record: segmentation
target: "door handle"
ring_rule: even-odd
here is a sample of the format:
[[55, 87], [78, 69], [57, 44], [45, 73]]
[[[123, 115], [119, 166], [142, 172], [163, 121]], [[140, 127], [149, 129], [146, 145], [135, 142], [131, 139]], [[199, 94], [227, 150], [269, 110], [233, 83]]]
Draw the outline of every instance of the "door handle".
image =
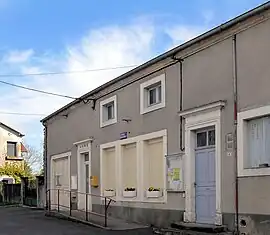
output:
[[194, 187], [198, 186], [197, 185], [196, 181], [195, 183], [194, 181]]

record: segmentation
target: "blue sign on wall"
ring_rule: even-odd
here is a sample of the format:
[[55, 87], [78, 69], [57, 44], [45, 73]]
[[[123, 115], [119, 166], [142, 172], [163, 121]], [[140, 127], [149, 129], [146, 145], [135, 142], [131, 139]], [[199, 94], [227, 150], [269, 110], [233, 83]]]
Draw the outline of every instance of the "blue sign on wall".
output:
[[128, 132], [124, 132], [120, 133], [120, 139], [122, 140], [123, 139], [127, 139], [128, 135]]

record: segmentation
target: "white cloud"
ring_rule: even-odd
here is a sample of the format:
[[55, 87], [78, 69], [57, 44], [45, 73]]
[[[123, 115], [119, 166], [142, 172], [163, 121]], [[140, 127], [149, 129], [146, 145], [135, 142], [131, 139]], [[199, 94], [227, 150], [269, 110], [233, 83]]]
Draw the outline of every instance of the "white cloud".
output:
[[[22, 51], [12, 51], [7, 53], [5, 57], [8, 64], [7, 68], [1, 68], [1, 73], [35, 73], [55, 71], [74, 71], [139, 64], [151, 58], [155, 53], [153, 47], [155, 41], [159, 35], [156, 24], [141, 21], [124, 26], [110, 26], [91, 30], [82, 38], [72, 45], [67, 45], [65, 49], [58, 54], [36, 54], [33, 49]], [[130, 69], [108, 70], [84, 73], [76, 73], [67, 75], [41, 76], [31, 76], [24, 78], [13, 79], [12, 82], [34, 88], [77, 97], [99, 86], [125, 72]], [[60, 97], [51, 96], [19, 89], [9, 87], [1, 93], [0, 100], [1, 105], [0, 111], [11, 112], [49, 114], [71, 101]], [[4, 115], [0, 114], [0, 120], [24, 133], [30, 142], [39, 145], [42, 125], [38, 121], [42, 118], [38, 116], [28, 116]], [[162, 33], [167, 33], [172, 39], [168, 42], [164, 43], [164, 49], [168, 44], [180, 43], [187, 40], [201, 32], [201, 28], [178, 26], [174, 26], [167, 31]]]
[[34, 51], [33, 49], [29, 49], [27, 50], [21, 51], [17, 50], [11, 51], [6, 55], [4, 57], [3, 61], [7, 63], [23, 63], [27, 62], [34, 53]]
[[174, 47], [185, 42], [190, 40], [198, 36], [205, 31], [205, 29], [204, 27], [196, 26], [176, 25], [168, 28], [167, 28], [165, 32], [167, 33], [172, 40], [172, 44], [170, 48]]

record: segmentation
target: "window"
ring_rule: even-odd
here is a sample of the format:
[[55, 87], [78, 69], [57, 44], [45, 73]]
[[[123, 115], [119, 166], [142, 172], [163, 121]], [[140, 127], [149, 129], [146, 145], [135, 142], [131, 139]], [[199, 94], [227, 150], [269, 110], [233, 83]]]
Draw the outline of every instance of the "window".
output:
[[145, 82], [140, 85], [140, 113], [142, 114], [146, 113], [165, 107], [165, 74], [163, 74]]
[[110, 120], [114, 118], [114, 104], [113, 102], [108, 104], [107, 104], [103, 106], [105, 114], [104, 117], [104, 121], [106, 121]]
[[238, 113], [237, 145], [238, 169], [238, 176], [242, 177], [261, 176], [265, 176], [270, 175], [270, 148], [269, 144], [270, 140], [270, 105], [266, 106], [262, 106], [257, 108], [251, 109], [244, 111]]
[[204, 130], [206, 131], [201, 131], [196, 133], [196, 139], [197, 145], [196, 143], [197, 148], [205, 147], [210, 146], [208, 147], [216, 145], [215, 144], [215, 130]]
[[100, 102], [100, 125], [101, 127], [105, 127], [105, 126], [113, 124], [117, 122], [117, 109], [116, 96], [114, 96]]
[[145, 89], [148, 89], [148, 106], [154, 105], [160, 103], [161, 103], [162, 98], [161, 89], [161, 83], [157, 83], [159, 84], [155, 84], [153, 87], [147, 88]]
[[247, 121], [248, 147], [248, 152], [246, 161], [245, 168], [253, 168], [270, 167], [270, 144], [269, 146], [270, 140], [270, 116], [266, 117], [263, 117], [250, 120]]
[[17, 148], [16, 150], [17, 143], [15, 142], [7, 142], [7, 156], [10, 157], [16, 157], [17, 155]]

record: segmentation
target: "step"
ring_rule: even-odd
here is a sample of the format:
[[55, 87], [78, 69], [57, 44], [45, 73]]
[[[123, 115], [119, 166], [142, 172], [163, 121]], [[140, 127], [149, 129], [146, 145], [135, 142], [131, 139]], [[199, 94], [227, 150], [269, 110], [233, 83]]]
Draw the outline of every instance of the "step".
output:
[[153, 228], [153, 234], [166, 235], [212, 235], [233, 235], [233, 233], [231, 232], [211, 233], [213, 232], [208, 233], [196, 231], [188, 230], [183, 230], [170, 228], [164, 229]]
[[175, 229], [184, 230], [189, 231], [187, 230], [194, 231], [208, 233], [214, 233], [212, 234], [218, 233], [227, 232], [227, 230], [226, 226], [220, 226], [208, 224], [190, 223], [180, 222], [176, 222], [171, 224], [171, 227]]

